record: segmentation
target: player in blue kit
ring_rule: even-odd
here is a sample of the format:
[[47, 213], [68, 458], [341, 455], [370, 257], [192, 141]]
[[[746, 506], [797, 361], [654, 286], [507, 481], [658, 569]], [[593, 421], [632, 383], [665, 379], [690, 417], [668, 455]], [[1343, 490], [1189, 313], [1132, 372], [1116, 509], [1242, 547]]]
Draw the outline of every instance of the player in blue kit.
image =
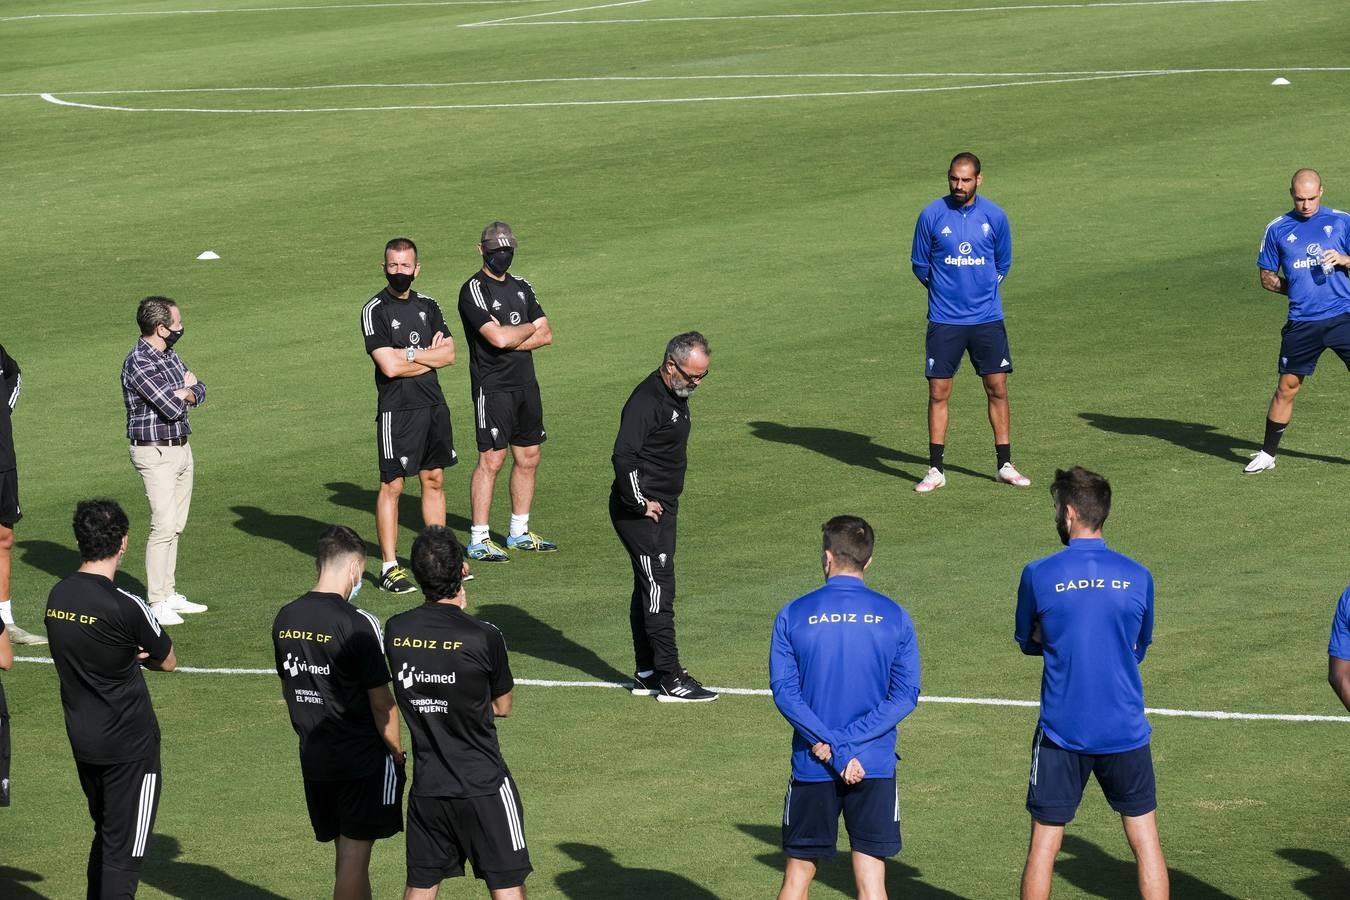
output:
[[1252, 475], [1275, 467], [1278, 445], [1291, 419], [1294, 402], [1305, 378], [1313, 373], [1322, 351], [1332, 349], [1350, 369], [1350, 214], [1321, 206], [1323, 187], [1318, 171], [1304, 168], [1294, 173], [1289, 190], [1295, 207], [1267, 225], [1258, 261], [1262, 288], [1289, 297], [1288, 321], [1282, 330], [1277, 387], [1269, 407], [1263, 445], [1243, 470]]
[[822, 564], [826, 585], [782, 607], [774, 623], [770, 657], [770, 683], [777, 708], [793, 726], [792, 775], [784, 806], [782, 841], [788, 859], [779, 900], [805, 900], [819, 860], [834, 857], [841, 810], [850, 839], [853, 867], [860, 897], [885, 900], [885, 860], [901, 849], [896, 763], [897, 724], [916, 707], [920, 686], [920, 660], [914, 628], [908, 612], [893, 600], [866, 587], [862, 575], [871, 562], [875, 535], [866, 521], [854, 516], [837, 516], [823, 525]]
[[1030, 847], [1021, 885], [1021, 898], [1049, 898], [1055, 858], [1061, 846], [1065, 825], [1073, 819], [1089, 776], [1095, 774], [1110, 806], [1121, 814], [1125, 832], [1137, 862], [1139, 891], [1146, 900], [1168, 897], [1168, 875], [1156, 827], [1156, 791], [1139, 666], [1153, 637], [1154, 587], [1150, 570], [1105, 545], [1101, 529], [1110, 511], [1111, 489], [1105, 477], [1077, 466], [1069, 470], [1057, 470], [1051, 487], [1057, 532], [1068, 548], [1024, 567], [1018, 591], [1015, 639], [1025, 654], [1044, 656], [1039, 720], [1033, 744], [1027, 806], [1032, 818]]
[[1329, 656], [1328, 679], [1333, 689], [1346, 708], [1350, 711], [1350, 587], [1347, 587], [1340, 598], [1333, 620], [1328, 651]]
[[997, 204], [976, 194], [982, 181], [980, 160], [973, 153], [961, 153], [952, 159], [948, 172], [949, 194], [925, 206], [916, 221], [911, 258], [913, 273], [927, 289], [928, 309], [925, 374], [929, 385], [928, 421], [930, 469], [914, 489], [925, 494], [945, 485], [944, 457], [951, 383], [965, 353], [983, 381], [988, 400], [988, 414], [995, 438], [997, 481], [1023, 487], [1031, 483], [1011, 462], [1007, 376], [1013, 369], [1001, 302], [1000, 285], [1012, 266], [1012, 239], [1007, 217]]

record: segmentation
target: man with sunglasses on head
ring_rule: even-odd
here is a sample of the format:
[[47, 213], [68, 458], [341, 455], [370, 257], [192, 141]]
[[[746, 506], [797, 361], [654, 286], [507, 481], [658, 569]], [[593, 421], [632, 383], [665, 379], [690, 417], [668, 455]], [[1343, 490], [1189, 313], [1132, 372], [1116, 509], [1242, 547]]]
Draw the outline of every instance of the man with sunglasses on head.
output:
[[674, 621], [676, 528], [679, 498], [683, 488], [687, 462], [687, 446], [691, 426], [688, 398], [709, 373], [710, 348], [703, 335], [693, 330], [673, 337], [667, 345], [661, 366], [636, 387], [623, 408], [612, 457], [615, 474], [608, 507], [613, 525], [630, 558], [633, 574], [630, 616], [636, 663], [633, 694], [656, 697], [663, 702], [708, 702], [719, 695], [703, 687], [679, 662]]

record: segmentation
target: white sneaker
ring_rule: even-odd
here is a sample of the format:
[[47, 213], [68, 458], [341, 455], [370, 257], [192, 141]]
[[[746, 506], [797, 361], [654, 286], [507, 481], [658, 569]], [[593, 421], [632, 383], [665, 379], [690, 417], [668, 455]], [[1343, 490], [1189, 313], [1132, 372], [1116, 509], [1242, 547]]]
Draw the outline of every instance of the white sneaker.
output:
[[945, 474], [935, 467], [930, 467], [923, 479], [914, 486], [915, 492], [922, 493], [928, 493], [946, 485], [946, 481]]
[[1254, 454], [1250, 462], [1245, 466], [1243, 470], [1245, 474], [1253, 474], [1272, 469], [1276, 467], [1276, 461], [1275, 457], [1261, 450]]
[[197, 603], [190, 601], [183, 595], [179, 593], [172, 593], [165, 602], [167, 603], [170, 609], [179, 614], [194, 614], [208, 611], [208, 605]]
[[32, 646], [48, 644], [48, 640], [41, 636], [27, 631], [12, 623], [6, 623], [5, 629], [13, 643], [23, 645], [30, 645]]
[[1031, 485], [1030, 479], [1023, 475], [1015, 468], [1011, 462], [1007, 462], [1002, 465], [996, 474], [996, 480], [999, 482], [1021, 487], [1026, 487]]
[[170, 606], [168, 602], [150, 603], [151, 611], [161, 625], [174, 625], [183, 623], [183, 618]]

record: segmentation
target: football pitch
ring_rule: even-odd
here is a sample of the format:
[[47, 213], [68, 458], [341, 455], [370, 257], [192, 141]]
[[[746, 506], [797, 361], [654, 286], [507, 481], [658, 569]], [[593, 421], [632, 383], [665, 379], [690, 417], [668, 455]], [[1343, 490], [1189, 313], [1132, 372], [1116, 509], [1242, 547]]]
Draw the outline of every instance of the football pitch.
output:
[[[374, 384], [357, 325], [361, 304], [382, 286], [381, 247], [404, 233], [421, 248], [420, 290], [438, 298], [460, 340], [453, 308], [485, 222], [507, 220], [521, 240], [513, 270], [533, 283], [557, 340], [535, 355], [549, 431], [531, 524], [562, 551], [474, 569], [468, 610], [502, 627], [519, 685], [500, 739], [525, 804], [533, 898], [660, 900], [772, 897], [784, 865], [778, 844], [791, 732], [764, 693], [773, 614], [819, 582], [819, 524], [840, 512], [865, 516], [878, 532], [870, 583], [910, 609], [922, 649], [924, 698], [900, 729], [903, 852], [887, 866], [891, 897], [981, 899], [1014, 896], [1028, 837], [1024, 798], [1035, 707], [1038, 692], [1041, 666], [1010, 639], [1021, 566], [1058, 548], [1046, 486], [1056, 468], [1079, 463], [1108, 475], [1116, 492], [1107, 541], [1152, 568], [1158, 588], [1155, 641], [1142, 668], [1149, 707], [1256, 717], [1153, 715], [1161, 833], [1176, 898], [1350, 897], [1346, 771], [1350, 721], [1326, 684], [1326, 641], [1335, 599], [1349, 581], [1350, 378], [1332, 353], [1303, 389], [1275, 471], [1244, 478], [1240, 467], [1259, 445], [1286, 304], [1258, 287], [1255, 257], [1265, 224], [1289, 207], [1288, 176], [1301, 165], [1321, 169], [1329, 206], [1350, 205], [1347, 33], [1326, 4], [1300, 0], [596, 0], [6, 0], [0, 8], [0, 149], [6, 172], [1, 341], [23, 366], [24, 390], [14, 420], [24, 515], [16, 530], [13, 592], [19, 625], [36, 628], [51, 584], [78, 566], [69, 523], [77, 499], [111, 495], [129, 511], [133, 532], [119, 584], [143, 594], [146, 501], [128, 458], [118, 376], [140, 296], [165, 293], [181, 302], [187, 334], [177, 348], [211, 393], [192, 417], [197, 489], [180, 552], [179, 588], [212, 610], [171, 628], [181, 667], [212, 670], [147, 675], [163, 732], [164, 793], [140, 897], [317, 899], [331, 892], [332, 848], [312, 841], [293, 734], [272, 665], [268, 629], [277, 608], [313, 585], [312, 546], [323, 525], [338, 521], [375, 540]], [[629, 565], [605, 514], [618, 409], [674, 333], [697, 328], [712, 342], [712, 374], [691, 400], [690, 468], [681, 510], [678, 619], [682, 660], [706, 685], [744, 690], [703, 705], [659, 704], [614, 688], [630, 676]], [[966, 149], [984, 159], [984, 192], [1010, 215], [1015, 261], [1002, 292], [1017, 373], [1010, 378], [1014, 458], [1033, 488], [998, 485], [982, 390], [967, 364], [956, 378], [943, 490], [913, 494], [926, 468], [923, 290], [909, 273], [909, 243], [918, 209], [945, 192], [947, 160]], [[82, 897], [90, 826], [65, 735], [54, 668], [30, 659], [2, 675], [14, 729], [13, 808], [0, 811], [0, 898]], [[1129, 897], [1135, 870], [1117, 818], [1092, 786], [1057, 866], [1056, 897]], [[446, 473], [449, 524], [465, 536], [473, 455], [466, 349], [442, 375], [462, 463]], [[399, 897], [404, 877], [402, 836], [375, 845], [374, 895]], [[844, 857], [822, 867], [814, 898], [853, 895]], [[366, 586], [359, 604], [384, 619], [416, 602]], [[401, 554], [421, 523], [415, 496], [403, 498]], [[442, 897], [484, 896], [473, 878], [447, 882]], [[508, 499], [499, 483], [492, 528], [504, 531]]]

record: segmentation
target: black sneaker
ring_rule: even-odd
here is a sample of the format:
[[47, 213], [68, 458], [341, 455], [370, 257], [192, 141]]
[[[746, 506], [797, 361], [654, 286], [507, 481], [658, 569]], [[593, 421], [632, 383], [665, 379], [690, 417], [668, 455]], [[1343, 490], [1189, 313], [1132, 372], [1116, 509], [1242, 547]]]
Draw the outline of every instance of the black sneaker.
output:
[[396, 564], [383, 574], [378, 583], [379, 589], [386, 592], [398, 594], [410, 593], [416, 590], [416, 586], [405, 568]]
[[668, 675], [662, 678], [660, 686], [661, 691], [657, 698], [659, 702], [709, 702], [717, 699], [719, 694], [702, 686], [688, 671], [686, 670], [676, 675]]
[[655, 672], [645, 677], [634, 673], [631, 693], [636, 696], [658, 696], [661, 692], [661, 672]]

